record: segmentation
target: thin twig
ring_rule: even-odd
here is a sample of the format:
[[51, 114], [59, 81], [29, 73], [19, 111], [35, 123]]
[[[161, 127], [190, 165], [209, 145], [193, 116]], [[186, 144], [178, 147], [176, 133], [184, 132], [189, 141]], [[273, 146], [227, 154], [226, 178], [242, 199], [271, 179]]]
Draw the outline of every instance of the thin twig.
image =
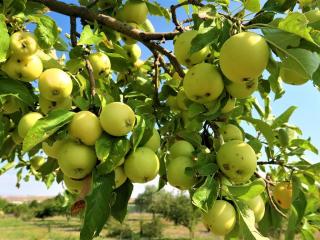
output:
[[268, 182], [266, 182], [266, 188], [268, 197], [272, 207], [283, 217], [287, 219], [288, 218], [278, 207], [273, 200], [271, 193], [270, 187]]
[[77, 39], [76, 24], [76, 17], [74, 16], [70, 16], [70, 34], [72, 47], [76, 47], [77, 45]]
[[162, 56], [156, 51], [153, 52], [154, 56], [154, 73], [153, 78], [154, 90], [154, 94], [153, 105], [156, 122], [159, 128], [161, 128], [161, 125], [158, 116], [158, 109], [161, 105], [159, 98], [159, 94], [158, 92], [160, 83], [159, 78], [159, 67], [160, 63], [159, 58]]
[[273, 160], [271, 161], [260, 161], [256, 163], [259, 165], [277, 165], [293, 170], [295, 169], [294, 166], [292, 166], [284, 164], [284, 162], [282, 161], [277, 161]]
[[193, 5], [202, 7], [205, 5], [201, 3], [201, 0], [188, 0], [183, 2], [182, 2], [178, 4], [174, 5], [171, 6], [170, 9], [172, 17], [172, 21], [175, 25], [176, 26], [176, 30], [180, 32], [184, 32], [184, 29], [182, 23], [181, 25], [177, 18], [176, 10], [181, 7], [185, 5]]
[[89, 60], [87, 59], [85, 60], [86, 64], [86, 68], [88, 72], [89, 76], [90, 85], [90, 89], [91, 97], [94, 97], [96, 93], [95, 86], [95, 81], [94, 77], [93, 70], [92, 66]]

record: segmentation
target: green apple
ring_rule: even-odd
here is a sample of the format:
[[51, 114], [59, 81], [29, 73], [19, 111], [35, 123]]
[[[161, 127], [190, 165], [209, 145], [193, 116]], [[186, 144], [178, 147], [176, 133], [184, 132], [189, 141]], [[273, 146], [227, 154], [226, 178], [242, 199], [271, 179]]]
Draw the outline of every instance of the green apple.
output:
[[13, 55], [6, 61], [4, 65], [2, 65], [2, 69], [10, 78], [27, 82], [30, 82], [36, 79], [38, 79], [41, 74], [43, 70], [43, 66], [41, 61], [39, 57], [35, 55], [30, 56], [26, 57], [20, 57]]
[[70, 77], [67, 73], [62, 70], [55, 68], [51, 68], [53, 69], [48, 69], [43, 72], [40, 76], [39, 81], [39, 89], [41, 96], [47, 99], [47, 100], [56, 101], [60, 101], [70, 96], [72, 91], [73, 85], [72, 81]]
[[37, 121], [43, 117], [42, 114], [41, 114], [37, 112], [30, 112], [26, 114], [20, 119], [20, 120], [18, 124], [18, 133], [21, 138], [25, 138], [25, 137], [30, 129], [35, 125]]
[[30, 163], [32, 168], [37, 171], [38, 169], [39, 171], [40, 167], [47, 161], [41, 156], [36, 156], [30, 159]]
[[247, 32], [241, 32], [241, 33], [234, 35], [227, 40], [223, 45], [220, 52], [220, 66], [223, 73], [228, 79], [236, 83], [243, 83], [252, 80], [257, 79], [262, 73], [265, 69], [268, 63], [270, 52], [268, 45], [264, 38], [259, 35], [255, 33]]
[[124, 45], [123, 47], [126, 52], [127, 58], [128, 58], [130, 62], [136, 62], [141, 56], [141, 49], [137, 44], [133, 44], [131, 45]]
[[57, 140], [51, 145], [50, 145], [46, 142], [42, 142], [42, 148], [45, 154], [50, 157], [57, 159], [59, 155], [59, 151], [61, 148], [66, 142], [66, 140]]
[[172, 145], [169, 150], [170, 152], [170, 158], [173, 159], [177, 158], [178, 157], [183, 156], [191, 158], [193, 157], [193, 153], [195, 150], [192, 144], [184, 140], [179, 140], [172, 144]]
[[69, 134], [73, 137], [80, 140], [83, 143], [90, 146], [95, 145], [96, 141], [98, 140], [102, 133], [102, 130], [99, 119], [95, 114], [89, 111], [80, 111], [74, 115], [72, 120], [70, 124], [69, 125]]
[[228, 85], [226, 85], [226, 89], [229, 94], [233, 97], [240, 99], [244, 99], [249, 97], [257, 90], [258, 86], [258, 79], [254, 79], [256, 80], [251, 80], [245, 83], [232, 83]]
[[190, 101], [187, 97], [183, 88], [181, 88], [178, 93], [177, 96], [176, 100], [177, 102], [177, 106], [178, 106], [180, 110], [187, 111], [188, 109], [188, 105], [190, 102]]
[[192, 101], [204, 104], [213, 101], [217, 99], [223, 91], [224, 87], [224, 82], [223, 84], [222, 78], [220, 74], [217, 70], [214, 65], [206, 63], [201, 63], [194, 66], [189, 70], [185, 76], [183, 83], [183, 87], [186, 95]]
[[251, 178], [254, 173], [256, 169], [257, 163], [257, 159], [256, 154], [252, 147], [246, 143], [239, 140], [231, 140], [221, 146], [217, 154], [217, 163], [220, 169], [229, 179], [238, 184], [245, 183]]
[[21, 57], [25, 57], [30, 56], [36, 53], [38, 49], [38, 46], [37, 41], [35, 37], [32, 33], [28, 32], [24, 32], [20, 31], [21, 32], [15, 32], [15, 33], [11, 35], [10, 42], [10, 49], [13, 56]]
[[246, 202], [251, 210], [253, 210], [255, 217], [255, 221], [256, 223], [260, 222], [264, 215], [265, 211], [265, 204], [263, 198], [262, 199], [261, 195], [259, 195], [251, 199], [246, 201]]
[[285, 209], [289, 209], [291, 205], [292, 201], [292, 184], [289, 182], [279, 182], [274, 188], [272, 192], [273, 197], [275, 201], [281, 208]]
[[290, 60], [284, 60], [281, 64], [280, 68], [280, 72], [279, 75], [282, 81], [288, 84], [295, 85], [302, 85], [308, 81], [309, 79], [304, 72], [304, 71], [300, 66], [296, 66], [296, 63]]
[[233, 140], [239, 140], [243, 141], [243, 134], [241, 130], [236, 126], [232, 124], [223, 124], [219, 129], [222, 136], [225, 142], [227, 142]]
[[20, 105], [19, 101], [16, 97], [12, 96], [7, 96], [3, 105], [2, 106], [2, 113], [5, 114], [11, 114], [16, 112], [20, 110]]
[[95, 79], [104, 78], [105, 78], [110, 74], [111, 68], [111, 63], [109, 57], [105, 54], [101, 52], [97, 52], [89, 55], [88, 59], [92, 67], [94, 76]]
[[171, 158], [167, 166], [167, 177], [169, 184], [181, 190], [185, 190], [190, 189], [196, 182], [196, 178], [195, 180], [194, 176], [190, 176], [185, 173], [186, 168], [193, 168], [196, 162], [189, 157], [184, 156], [180, 156], [175, 158]]
[[208, 211], [208, 212], [203, 214], [203, 219], [210, 229], [212, 233], [223, 236], [231, 232], [233, 229], [235, 225], [237, 217], [236, 214], [235, 208], [228, 202], [224, 200], [216, 200], [213, 205]]
[[138, 147], [135, 152], [131, 153], [126, 159], [124, 164], [124, 168], [125, 174], [133, 183], [145, 183], [154, 179], [157, 175], [159, 171], [160, 165], [160, 164], [159, 160], [157, 156], [151, 149], [144, 147]]
[[63, 180], [64, 180], [64, 184], [68, 191], [74, 194], [80, 194], [82, 190], [84, 183], [85, 180], [79, 180], [71, 178], [66, 175], [64, 175]]
[[208, 46], [203, 48], [200, 50], [191, 54], [190, 55], [190, 51], [192, 46], [192, 40], [197, 36], [198, 32], [199, 31], [193, 30], [189, 31], [187, 31], [177, 36], [174, 42], [174, 53], [178, 61], [182, 64], [189, 67], [196, 64], [200, 63], [204, 61], [208, 54], [210, 54], [210, 50]]
[[61, 109], [70, 110], [72, 107], [72, 99], [71, 97], [67, 97], [61, 100], [57, 101], [52, 101], [48, 100], [40, 95], [39, 98], [40, 111], [44, 114], [48, 114], [48, 112], [49, 112], [56, 109]]
[[127, 179], [127, 175], [126, 177], [123, 167], [116, 167], [114, 171], [115, 173], [115, 188], [117, 188], [121, 186]]
[[235, 107], [236, 103], [236, 99], [231, 96], [230, 97], [227, 101], [227, 102], [221, 110], [221, 113], [228, 113], [232, 111]]
[[152, 23], [149, 19], [146, 19], [146, 21], [140, 25], [142, 30], [144, 30], [146, 32], [154, 33], [155, 31], [155, 29]]
[[[122, 39], [127, 45], [131, 45], [137, 43], [137, 40], [134, 39], [124, 34], [122, 34], [120, 35]], [[134, 29], [138, 29], [139, 30], [140, 28], [138, 24], [131, 22], [127, 23], [124, 24], [126, 24], [130, 26], [130, 27]]]
[[135, 114], [131, 108], [127, 105], [123, 103], [119, 102], [113, 102], [109, 104], [108, 104], [104, 107], [103, 108], [100, 115], [100, 122], [103, 129], [105, 131], [109, 134], [113, 136], [124, 136], [128, 134], [129, 132], [133, 130], [135, 123]]
[[90, 173], [91, 173], [96, 164], [97, 158], [94, 149], [88, 146], [69, 140], [63, 144], [59, 150], [58, 155], [58, 162], [59, 166], [63, 173], [69, 177], [76, 179], [81, 179], [85, 177]]
[[123, 12], [120, 15], [122, 20], [126, 22], [133, 22], [138, 24], [142, 24], [146, 21], [148, 13], [148, 8], [145, 2], [141, 1], [134, 1], [128, 0], [125, 4], [122, 9], [118, 10]]
[[314, 23], [320, 21], [320, 10], [318, 9], [314, 9], [309, 11], [305, 13], [304, 13], [309, 22], [309, 24]]
[[149, 139], [144, 145], [144, 147], [147, 147], [151, 149], [152, 151], [157, 152], [160, 147], [160, 136], [157, 130], [155, 129], [153, 129], [153, 133], [151, 137]]

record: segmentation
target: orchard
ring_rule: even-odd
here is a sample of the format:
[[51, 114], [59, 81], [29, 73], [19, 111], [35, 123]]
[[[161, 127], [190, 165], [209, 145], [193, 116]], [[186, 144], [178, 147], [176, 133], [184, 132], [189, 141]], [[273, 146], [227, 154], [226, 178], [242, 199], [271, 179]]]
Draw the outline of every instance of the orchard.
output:
[[[112, 217], [120, 222], [124, 220], [134, 183], [145, 183], [159, 178], [158, 189], [170, 185], [188, 194], [193, 205], [201, 210], [203, 222], [213, 234], [229, 239], [317, 239], [320, 229], [319, 176], [320, 164], [306, 158], [306, 151], [319, 152], [309, 139], [303, 138], [301, 128], [290, 123], [290, 118], [296, 109], [293, 105], [276, 117], [270, 107], [285, 95], [283, 85], [294, 85], [302, 91], [306, 82], [312, 82], [315, 92], [320, 85], [320, 0], [206, 0], [180, 0], [169, 8], [163, 7], [165, 1], [145, 0], [80, 0], [74, 4], [53, 0], [2, 0], [0, 22], [0, 147], [0, 175], [14, 168], [19, 182], [32, 176], [49, 187], [55, 181], [63, 184], [72, 197], [71, 215], [81, 215], [82, 221], [80, 240], [87, 240], [98, 236], [108, 219]], [[174, 26], [171, 32], [157, 32], [149, 16], [161, 17]], [[60, 26], [49, 12], [63, 14], [69, 21]], [[61, 34], [66, 25], [70, 26], [69, 34]]]

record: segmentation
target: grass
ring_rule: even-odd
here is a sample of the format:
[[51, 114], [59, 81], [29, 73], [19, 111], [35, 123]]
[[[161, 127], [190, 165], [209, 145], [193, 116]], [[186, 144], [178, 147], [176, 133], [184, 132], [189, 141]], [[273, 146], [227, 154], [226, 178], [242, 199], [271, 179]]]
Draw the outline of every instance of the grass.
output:
[[[38, 219], [33, 219], [25, 221], [11, 216], [7, 216], [4, 218], [0, 218], [0, 240], [79, 240], [80, 225], [81, 225], [79, 218], [72, 218], [68, 220], [67, 218], [62, 216], [49, 218], [44, 220]], [[174, 226], [172, 223], [161, 219], [164, 226], [163, 239], [188, 239], [189, 235], [187, 228], [180, 226]], [[151, 221], [152, 216], [149, 214], [130, 213], [125, 222], [127, 223], [134, 232], [138, 234], [140, 229], [140, 221], [147, 222]], [[214, 239], [211, 234], [206, 231], [202, 224], [199, 224], [196, 229], [195, 239], [204, 240]], [[101, 232], [100, 237], [95, 240], [112, 239], [106, 237], [108, 234], [108, 229], [106, 228]]]

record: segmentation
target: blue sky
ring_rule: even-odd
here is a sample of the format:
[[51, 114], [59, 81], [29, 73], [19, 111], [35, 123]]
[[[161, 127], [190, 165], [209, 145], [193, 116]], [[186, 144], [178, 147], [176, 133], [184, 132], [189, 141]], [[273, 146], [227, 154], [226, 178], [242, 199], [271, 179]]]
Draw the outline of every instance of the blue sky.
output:
[[[273, 114], [278, 115], [285, 111], [290, 106], [297, 106], [298, 108], [292, 116], [290, 123], [299, 126], [302, 130], [305, 138], [311, 137], [314, 144], [320, 149], [320, 113], [319, 109], [320, 105], [320, 92], [313, 86], [311, 81], [302, 86], [292, 86], [286, 85], [284, 86], [286, 91], [285, 95], [280, 99], [272, 103], [272, 108]], [[32, 177], [28, 183], [22, 182], [20, 189], [15, 188], [16, 180], [16, 172], [12, 170], [0, 176], [0, 196], [7, 195], [55, 195], [64, 190], [61, 185], [55, 184], [48, 190], [43, 183], [36, 182]], [[168, 23], [160, 17], [149, 17], [155, 27], [156, 31], [172, 31], [174, 27], [172, 23]], [[59, 14], [53, 13], [49, 13], [56, 21], [58, 25], [63, 29], [63, 33], [69, 33], [69, 19]], [[134, 196], [143, 191], [145, 185], [140, 184], [135, 185]], [[177, 0], [158, 1], [166, 7], [170, 7], [170, 5], [175, 4]], [[312, 154], [308, 154], [309, 159], [313, 162], [319, 162], [319, 156]], [[146, 58], [151, 54], [144, 49], [142, 58]], [[172, 50], [172, 42], [167, 42], [166, 47]], [[66, 3], [76, 3], [76, 0], [67, 0]], [[182, 14], [182, 10], [178, 12]], [[232, 7], [235, 8], [234, 4]]]

